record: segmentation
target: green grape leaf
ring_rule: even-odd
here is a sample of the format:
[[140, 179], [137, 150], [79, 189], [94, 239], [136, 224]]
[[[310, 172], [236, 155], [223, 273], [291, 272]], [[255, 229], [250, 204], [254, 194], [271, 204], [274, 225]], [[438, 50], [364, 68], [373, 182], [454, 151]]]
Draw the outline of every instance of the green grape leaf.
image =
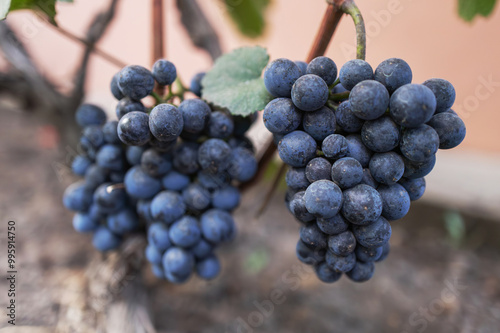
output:
[[55, 25], [55, 17], [56, 13], [55, 4], [56, 0], [11, 0], [10, 11], [28, 9], [36, 11], [42, 13], [47, 16], [50, 22]]
[[4, 1], [0, 1], [0, 20], [6, 19], [5, 18], [6, 16], [9, 11], [10, 5], [11, 5], [11, 1], [9, 0], [2, 0]]
[[458, 8], [459, 14], [465, 21], [470, 22], [474, 19], [477, 14], [484, 17], [488, 17], [492, 13], [496, 3], [496, 0], [458, 0]]
[[270, 2], [270, 0], [223, 0], [227, 11], [229, 15], [237, 26], [240, 32], [246, 36], [252, 38], [260, 37], [263, 33], [265, 28], [265, 22], [264, 13]]
[[272, 98], [265, 87], [261, 74], [269, 61], [269, 56], [264, 48], [257, 46], [253, 47], [245, 47], [237, 49], [230, 53], [224, 55], [217, 59], [212, 69], [207, 73], [202, 81], [202, 98], [216, 107], [227, 109], [231, 114], [236, 115], [246, 116], [263, 109]]

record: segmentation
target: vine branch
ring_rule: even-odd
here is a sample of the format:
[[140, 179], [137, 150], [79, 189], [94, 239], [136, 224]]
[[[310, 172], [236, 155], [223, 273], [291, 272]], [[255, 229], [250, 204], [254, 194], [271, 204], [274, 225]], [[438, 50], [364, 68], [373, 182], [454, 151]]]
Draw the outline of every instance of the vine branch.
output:
[[[152, 0], [152, 60], [152, 64], [154, 64], [156, 60], [165, 58], [164, 36], [165, 18], [163, 11], [164, 11], [163, 0]], [[156, 84], [155, 89], [156, 94], [162, 96], [164, 93], [164, 87]]]

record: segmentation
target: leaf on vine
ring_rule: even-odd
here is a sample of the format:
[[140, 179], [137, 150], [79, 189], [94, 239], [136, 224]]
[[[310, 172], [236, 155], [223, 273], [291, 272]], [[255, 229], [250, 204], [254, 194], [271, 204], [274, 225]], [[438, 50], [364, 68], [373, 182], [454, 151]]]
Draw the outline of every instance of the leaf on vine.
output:
[[458, 8], [459, 14], [464, 20], [469, 22], [473, 20], [476, 15], [479, 15], [484, 17], [488, 17], [492, 13], [496, 3], [496, 0], [458, 0]]
[[272, 98], [265, 87], [261, 74], [269, 61], [269, 56], [264, 48], [258, 46], [254, 47], [246, 47], [240, 48], [217, 59], [213, 67], [206, 75], [202, 81], [202, 98], [214, 106], [226, 109], [233, 115], [247, 116], [254, 112], [262, 110]]
[[270, 2], [270, 0], [223, 0], [228, 13], [237, 26], [241, 33], [248, 37], [253, 38], [260, 36], [264, 32], [265, 22], [264, 13]]
[[4, 1], [0, 1], [0, 20], [1, 20], [5, 19], [6, 16], [9, 11], [10, 5], [11, 5], [11, 1], [10, 0], [6, 0]]
[[10, 11], [18, 10], [27, 9], [33, 10], [41, 13], [47, 16], [49, 20], [52, 24], [56, 25], [55, 18], [56, 13], [55, 4], [56, 0], [11, 0]]

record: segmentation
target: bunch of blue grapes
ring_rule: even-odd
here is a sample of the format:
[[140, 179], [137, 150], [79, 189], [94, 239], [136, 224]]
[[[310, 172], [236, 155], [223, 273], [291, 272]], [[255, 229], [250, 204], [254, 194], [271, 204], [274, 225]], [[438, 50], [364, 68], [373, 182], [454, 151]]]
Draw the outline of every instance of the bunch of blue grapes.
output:
[[[252, 179], [257, 171], [257, 162], [254, 156], [252, 143], [245, 135], [256, 117], [234, 117], [222, 110], [213, 110], [203, 99], [196, 98], [181, 100], [179, 105], [160, 103], [151, 108], [146, 107], [141, 100], [152, 94], [155, 85], [168, 86], [173, 84], [177, 76], [175, 65], [166, 60], [158, 60], [151, 71], [141, 66], [127, 66], [114, 76], [111, 83], [111, 92], [118, 101], [116, 109], [117, 120], [107, 121], [105, 112], [95, 105], [85, 104], [76, 111], [76, 121], [82, 129], [80, 144], [82, 153], [73, 160], [72, 171], [85, 179], [67, 187], [62, 201], [69, 210], [76, 211], [72, 224], [78, 232], [93, 233], [93, 246], [102, 252], [117, 249], [124, 238], [130, 233], [141, 232], [148, 234], [145, 256], [152, 266], [152, 271], [157, 277], [175, 283], [185, 283], [195, 271], [203, 279], [214, 279], [220, 271], [220, 263], [214, 252], [218, 246], [233, 239], [237, 233], [232, 211], [240, 204], [240, 193], [237, 186]], [[192, 79], [190, 91], [200, 97], [202, 73]]]
[[365, 282], [373, 276], [376, 263], [388, 257], [392, 222], [404, 217], [410, 209], [410, 202], [419, 199], [424, 193], [426, 185], [424, 177], [435, 167], [437, 149], [452, 149], [463, 141], [466, 131], [464, 123], [452, 109], [455, 99], [455, 90], [451, 83], [442, 79], [430, 79], [421, 84], [413, 84], [411, 67], [403, 60], [394, 58], [384, 61], [375, 70], [364, 60], [350, 60], [338, 72], [335, 62], [326, 57], [317, 57], [309, 63], [278, 59], [268, 65], [264, 74], [265, 87], [275, 98], [265, 108], [263, 116], [266, 128], [273, 133], [280, 157], [289, 167], [285, 178], [289, 189], [286, 198], [288, 209], [302, 225], [296, 253], [300, 261], [313, 266], [319, 279], [327, 283], [337, 282], [344, 273], [354, 282]]

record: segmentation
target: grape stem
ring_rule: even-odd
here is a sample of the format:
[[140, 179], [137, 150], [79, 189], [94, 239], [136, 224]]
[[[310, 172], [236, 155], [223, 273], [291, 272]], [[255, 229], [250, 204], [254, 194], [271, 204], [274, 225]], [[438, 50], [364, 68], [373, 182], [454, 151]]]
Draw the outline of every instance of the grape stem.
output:
[[[165, 17], [163, 11], [163, 0], [152, 0], [152, 13], [151, 11], [152, 19], [152, 65], [159, 59], [163, 59], [165, 57], [164, 44], [164, 35]], [[155, 86], [155, 91], [159, 96], [164, 94], [165, 87], [157, 84]]]
[[349, 98], [350, 94], [350, 93], [348, 90], [347, 92], [337, 93], [330, 93], [329, 97], [329, 101], [338, 102]]
[[366, 33], [364, 21], [363, 17], [359, 9], [353, 0], [345, 0], [342, 5], [342, 11], [347, 14], [351, 16], [354, 22], [356, 30], [357, 48], [357, 59], [365, 60], [366, 56]]
[[156, 103], [156, 105], [163, 103], [164, 101], [160, 95], [155, 91], [154, 91], [150, 93], [150, 97], [151, 96], [155, 99]]

